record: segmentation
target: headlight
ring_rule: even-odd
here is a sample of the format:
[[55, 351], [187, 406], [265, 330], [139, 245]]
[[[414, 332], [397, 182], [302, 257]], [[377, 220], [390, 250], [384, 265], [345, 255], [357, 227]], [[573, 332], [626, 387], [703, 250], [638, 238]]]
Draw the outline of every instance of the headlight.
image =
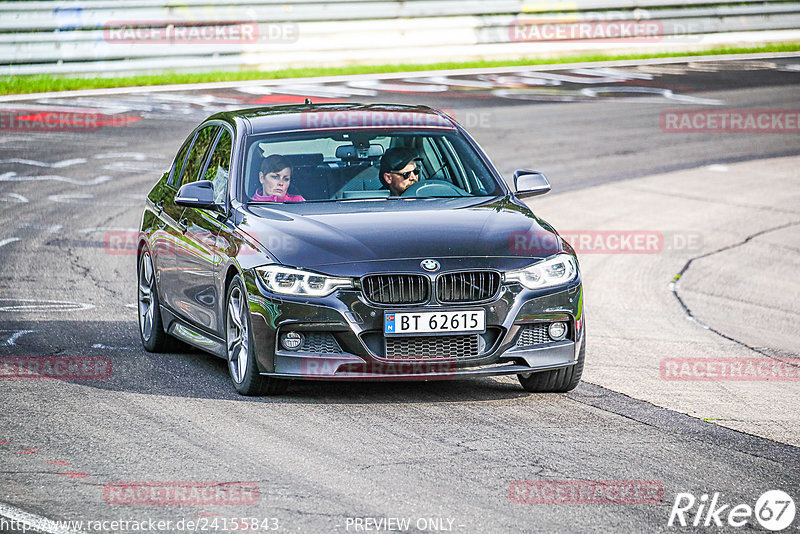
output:
[[572, 280], [577, 276], [578, 268], [574, 257], [566, 254], [560, 254], [551, 258], [522, 269], [505, 273], [505, 280], [518, 282], [525, 287], [529, 289], [533, 289], [551, 287], [563, 284]]
[[255, 268], [267, 289], [274, 293], [287, 295], [321, 297], [329, 295], [338, 288], [353, 288], [353, 281], [349, 278], [338, 278], [301, 270], [280, 266], [266, 266]]

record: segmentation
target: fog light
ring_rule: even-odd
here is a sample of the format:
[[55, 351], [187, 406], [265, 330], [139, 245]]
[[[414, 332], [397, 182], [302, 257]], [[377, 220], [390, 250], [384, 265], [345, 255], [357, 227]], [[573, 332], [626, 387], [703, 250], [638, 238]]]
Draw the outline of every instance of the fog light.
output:
[[552, 340], [557, 341], [564, 339], [566, 335], [567, 331], [567, 324], [563, 322], [555, 322], [550, 324], [549, 329], [549, 335]]
[[288, 332], [281, 335], [281, 344], [285, 349], [294, 351], [299, 349], [303, 342], [303, 338], [302, 334], [295, 332]]

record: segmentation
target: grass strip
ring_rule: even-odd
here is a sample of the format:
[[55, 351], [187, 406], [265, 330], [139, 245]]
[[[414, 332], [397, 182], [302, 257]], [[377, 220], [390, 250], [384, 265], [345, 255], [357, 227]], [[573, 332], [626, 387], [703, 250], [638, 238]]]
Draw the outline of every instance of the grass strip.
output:
[[4, 95], [103, 88], [110, 88], [233, 81], [264, 80], [341, 75], [477, 68], [558, 64], [567, 63], [641, 59], [729, 54], [784, 52], [800, 51], [800, 43], [768, 43], [763, 45], [747, 47], [724, 46], [689, 52], [649, 53], [618, 55], [601, 54], [581, 55], [566, 55], [553, 58], [526, 58], [508, 61], [497, 60], [422, 64], [396, 64], [335, 67], [295, 68], [269, 71], [249, 70], [190, 73], [165, 72], [156, 74], [115, 77], [84, 77], [49, 75], [0, 76], [0, 94]]

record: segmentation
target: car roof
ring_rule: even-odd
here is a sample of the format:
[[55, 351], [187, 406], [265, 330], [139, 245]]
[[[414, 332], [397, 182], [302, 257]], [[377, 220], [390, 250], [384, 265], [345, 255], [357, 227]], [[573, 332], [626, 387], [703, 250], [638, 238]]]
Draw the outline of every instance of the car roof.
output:
[[249, 122], [253, 134], [299, 131], [373, 129], [456, 130], [454, 121], [442, 113], [426, 106], [418, 106], [387, 104], [370, 104], [337, 103], [333, 104], [308, 104], [271, 106], [245, 109], [220, 113], [210, 117], [234, 122], [238, 117]]

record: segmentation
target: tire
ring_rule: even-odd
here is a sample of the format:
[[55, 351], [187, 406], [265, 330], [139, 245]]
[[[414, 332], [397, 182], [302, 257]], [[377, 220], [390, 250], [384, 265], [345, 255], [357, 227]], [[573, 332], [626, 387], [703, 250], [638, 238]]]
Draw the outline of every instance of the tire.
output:
[[571, 366], [554, 370], [534, 373], [530, 373], [527, 377], [521, 373], [517, 375], [521, 385], [526, 391], [538, 393], [545, 392], [567, 392], [576, 388], [580, 381], [584, 365], [585, 356], [586, 334], [584, 330], [583, 340], [582, 340], [577, 362]]
[[289, 384], [289, 380], [275, 378], [263, 376], [259, 373], [255, 357], [250, 347], [254, 347], [247, 294], [240, 276], [236, 275], [231, 281], [226, 294], [225, 321], [225, 336], [228, 367], [229, 374], [236, 390], [239, 394], [248, 396], [263, 395], [276, 395], [285, 393]]
[[137, 304], [139, 331], [142, 344], [147, 352], [156, 353], [169, 352], [174, 349], [177, 344], [175, 340], [164, 331], [160, 309], [160, 304], [151, 255], [148, 249], [144, 249], [139, 258], [137, 269]]

